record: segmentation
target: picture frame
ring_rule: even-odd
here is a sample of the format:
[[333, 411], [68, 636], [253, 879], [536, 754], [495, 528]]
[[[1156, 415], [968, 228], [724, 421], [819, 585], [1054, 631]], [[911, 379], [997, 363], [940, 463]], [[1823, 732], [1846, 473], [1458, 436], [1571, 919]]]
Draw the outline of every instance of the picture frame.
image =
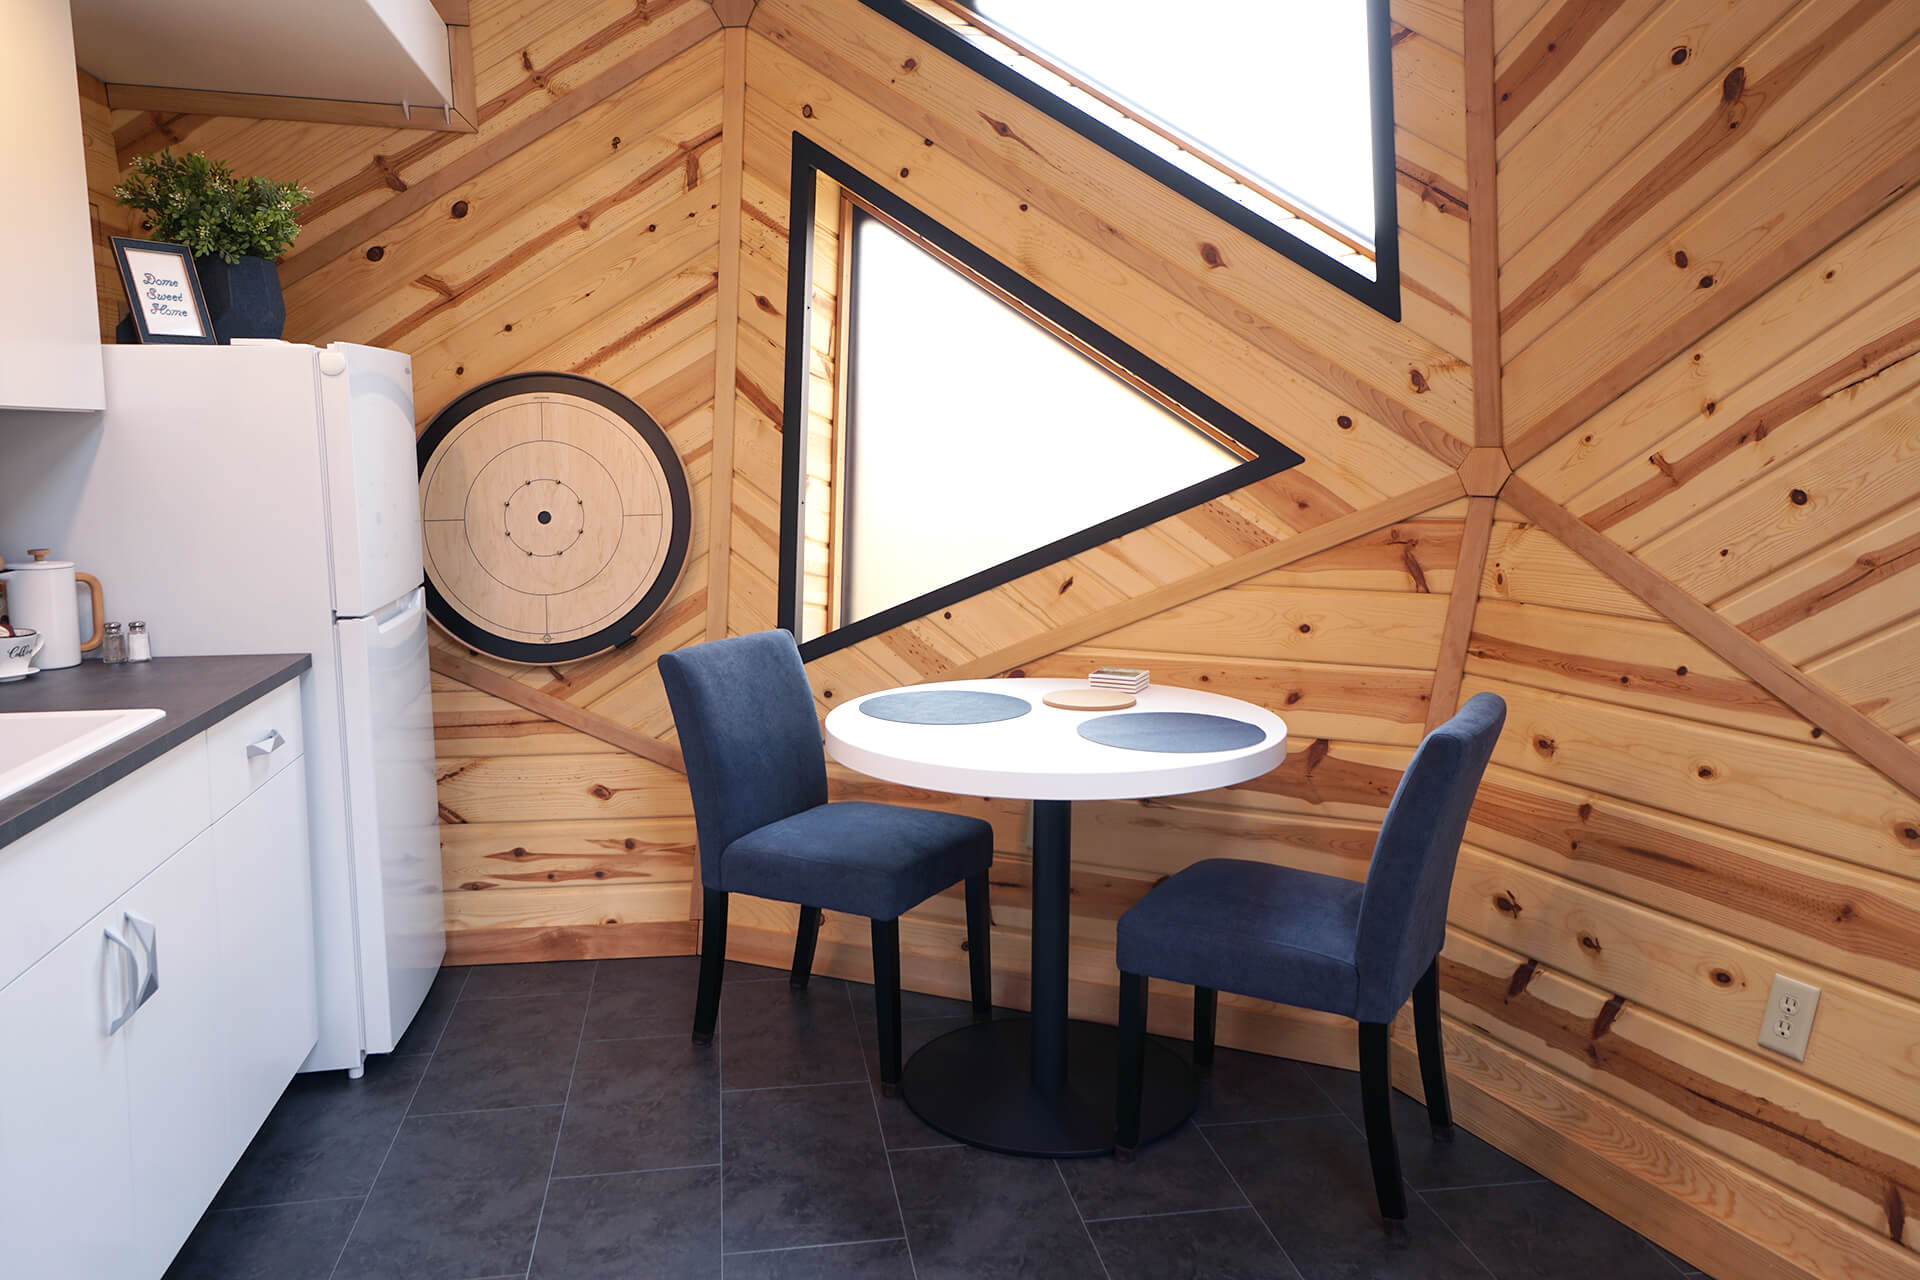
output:
[[131, 310], [132, 322], [141, 343], [214, 345], [218, 343], [192, 257], [185, 246], [156, 241], [115, 236], [110, 241]]

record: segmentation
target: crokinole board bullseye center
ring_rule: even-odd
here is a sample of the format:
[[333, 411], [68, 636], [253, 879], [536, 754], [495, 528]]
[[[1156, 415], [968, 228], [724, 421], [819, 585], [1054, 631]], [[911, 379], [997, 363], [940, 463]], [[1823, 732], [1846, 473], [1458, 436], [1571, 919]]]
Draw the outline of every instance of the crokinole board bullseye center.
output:
[[508, 661], [544, 664], [582, 659], [628, 639], [658, 611], [684, 567], [691, 523], [690, 498], [683, 470], [664, 431], [638, 405], [606, 385], [568, 373], [515, 374], [477, 387], [442, 409], [420, 436], [418, 450], [429, 612], [438, 625], [464, 644]]

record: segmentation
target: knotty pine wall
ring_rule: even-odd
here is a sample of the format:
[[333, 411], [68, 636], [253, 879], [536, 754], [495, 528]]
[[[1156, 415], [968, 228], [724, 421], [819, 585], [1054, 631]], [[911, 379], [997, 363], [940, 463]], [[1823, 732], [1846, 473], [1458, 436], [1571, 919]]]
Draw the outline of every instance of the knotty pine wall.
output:
[[[1361, 877], [1384, 804], [1422, 730], [1478, 688], [1500, 691], [1512, 709], [1457, 874], [1443, 980], [1455, 1105], [1470, 1127], [1720, 1276], [1892, 1277], [1919, 1274], [1909, 1216], [1920, 1199], [1920, 433], [1915, 423], [1920, 303], [1920, 15], [1896, 1], [1398, 0], [1394, 57], [1405, 323], [1391, 325], [921, 45], [853, 0], [656, 0], [651, 4], [474, 0], [481, 132], [466, 136], [89, 111], [94, 154], [126, 157], [173, 138], [323, 192], [287, 265], [291, 337], [379, 341], [414, 352], [422, 419], [465, 384], [517, 368], [574, 367], [620, 385], [671, 427], [696, 487], [695, 556], [669, 609], [626, 651], [560, 670], [516, 670], [446, 647], [435, 655], [450, 930], [456, 959], [543, 959], [692, 949], [691, 821], [651, 658], [665, 648], [774, 621], [790, 136], [799, 128], [1306, 454], [1303, 466], [812, 664], [819, 705], [906, 681], [1008, 672], [1071, 674], [1115, 660], [1271, 705], [1293, 730], [1287, 765], [1245, 788], [1145, 803], [1078, 806], [1072, 999], [1082, 1015], [1111, 1017], [1113, 920], [1161, 875], [1219, 853]], [[997, 995], [1024, 1003], [1027, 862], [1023, 805], [903, 792], [836, 772], [836, 793], [944, 805], [994, 821]], [[1347, 1063], [1349, 1025], [1230, 998], [1220, 1020], [1229, 1044]], [[964, 980], [960, 902], [943, 896], [904, 922], [907, 985], [956, 994]], [[1773, 973], [1814, 981], [1825, 993], [1804, 1066], [1754, 1047]], [[784, 964], [793, 910], [743, 899], [732, 913], [736, 957]], [[820, 967], [865, 976], [865, 927], [829, 917]], [[1183, 1031], [1186, 993], [1155, 990], [1156, 1026]]]

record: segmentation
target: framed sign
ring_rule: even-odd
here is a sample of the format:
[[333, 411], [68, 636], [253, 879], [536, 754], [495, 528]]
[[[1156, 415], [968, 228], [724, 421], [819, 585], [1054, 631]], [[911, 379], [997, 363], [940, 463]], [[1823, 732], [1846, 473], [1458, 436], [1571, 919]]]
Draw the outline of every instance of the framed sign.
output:
[[184, 246], [124, 237], [112, 237], [111, 243], [131, 309], [132, 320], [141, 342], [160, 344], [217, 344], [191, 254]]
[[684, 470], [665, 432], [633, 401], [607, 385], [570, 373], [527, 373], [498, 378], [463, 394], [436, 415], [418, 439], [428, 612], [455, 640], [497, 658], [530, 665], [576, 661], [624, 643], [660, 611], [687, 561], [692, 509]]

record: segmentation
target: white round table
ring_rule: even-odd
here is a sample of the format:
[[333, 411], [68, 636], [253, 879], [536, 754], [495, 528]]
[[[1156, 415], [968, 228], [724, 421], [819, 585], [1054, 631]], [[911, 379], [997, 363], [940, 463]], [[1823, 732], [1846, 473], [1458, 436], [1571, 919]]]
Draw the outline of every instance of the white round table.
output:
[[[980, 724], [915, 724], [881, 719], [861, 712], [862, 702], [902, 690], [866, 694], [834, 709], [825, 720], [826, 751], [839, 763], [882, 781], [951, 793], [1033, 801], [1031, 1017], [972, 1024], [929, 1042], [905, 1065], [901, 1091], [914, 1111], [939, 1131], [971, 1144], [1009, 1153], [1056, 1157], [1097, 1155], [1112, 1150], [1117, 1039], [1112, 1027], [1068, 1019], [1071, 801], [1155, 798], [1233, 785], [1266, 774], [1284, 760], [1286, 729], [1283, 720], [1253, 703], [1191, 689], [1151, 686], [1125, 711], [1074, 711], [1045, 706], [1043, 696], [1055, 690], [1087, 687], [1083, 679], [995, 679], [917, 685], [911, 690], [975, 690], [1019, 697], [1033, 709], [1015, 718]], [[1082, 738], [1076, 730], [1087, 719], [1145, 712], [1186, 712], [1247, 721], [1265, 733], [1256, 744], [1224, 751], [1180, 753], [1110, 747]], [[1179, 1055], [1151, 1040], [1145, 1074], [1142, 1141], [1171, 1132], [1190, 1116], [1198, 1096], [1192, 1070]]]

